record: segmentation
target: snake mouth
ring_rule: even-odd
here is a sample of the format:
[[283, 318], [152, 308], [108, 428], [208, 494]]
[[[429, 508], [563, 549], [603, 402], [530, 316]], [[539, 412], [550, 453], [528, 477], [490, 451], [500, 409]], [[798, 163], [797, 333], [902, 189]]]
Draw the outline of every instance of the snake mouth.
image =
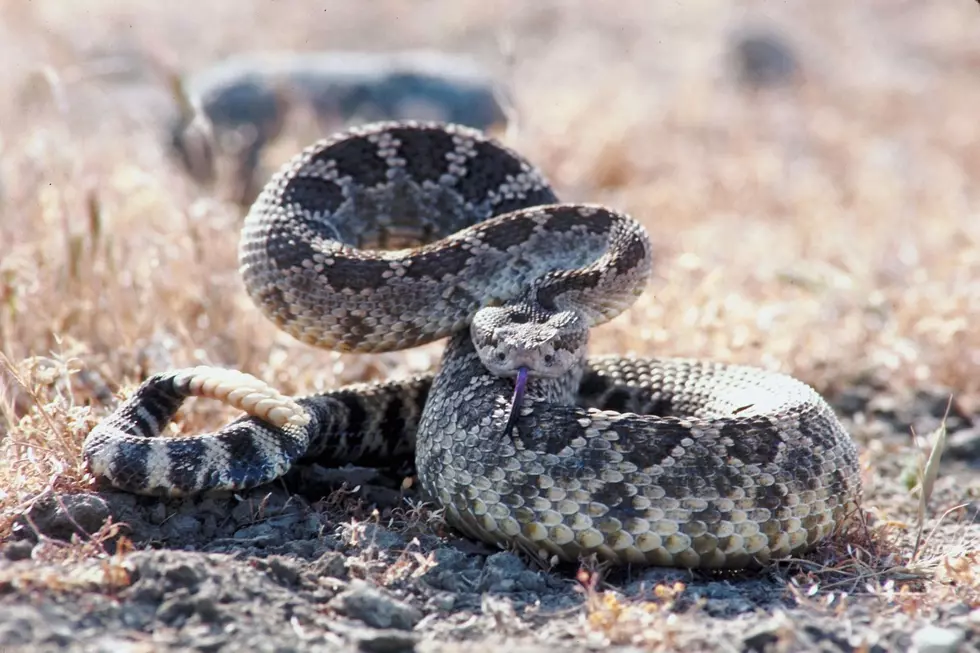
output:
[[520, 414], [520, 409], [523, 403], [526, 388], [529, 369], [526, 367], [519, 367], [515, 383], [514, 392], [510, 402], [508, 415], [504, 430], [504, 436], [509, 435], [515, 426]]

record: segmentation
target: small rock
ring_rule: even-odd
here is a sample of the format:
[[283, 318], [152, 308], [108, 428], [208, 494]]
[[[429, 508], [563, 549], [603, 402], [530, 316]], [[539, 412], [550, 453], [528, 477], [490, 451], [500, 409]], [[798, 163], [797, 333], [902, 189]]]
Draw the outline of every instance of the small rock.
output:
[[341, 553], [334, 551], [326, 551], [315, 561], [310, 565], [309, 570], [314, 576], [325, 576], [345, 580], [348, 578], [348, 571], [345, 563], [347, 558]]
[[924, 435], [935, 431], [944, 421], [949, 436], [975, 426], [971, 417], [955, 398], [951, 401], [951, 391], [943, 388], [919, 389], [912, 397], [899, 397], [888, 394], [878, 394], [868, 403], [867, 410], [871, 415], [889, 425], [892, 430], [907, 436], [911, 430]]
[[359, 650], [371, 653], [406, 653], [414, 650], [418, 641], [418, 636], [408, 632], [397, 630], [374, 630], [364, 629], [357, 632], [353, 638], [357, 643]]
[[352, 582], [348, 589], [340, 593], [329, 602], [327, 605], [338, 612], [376, 628], [392, 628], [410, 631], [423, 616], [419, 610], [408, 604], [387, 595], [377, 588], [357, 580]]
[[141, 501], [145, 501], [145, 497], [138, 495], [120, 491], [107, 493], [100, 496], [106, 501], [110, 508], [110, 512], [114, 515], [120, 515], [133, 510], [142, 505]]
[[735, 598], [741, 598], [743, 594], [736, 586], [729, 582], [725, 581], [716, 581], [712, 582], [707, 582], [693, 591], [694, 598], [699, 598], [704, 597], [722, 600], [729, 600]]
[[152, 506], [147, 512], [147, 516], [146, 518], [149, 523], [157, 525], [164, 523], [167, 518], [167, 509], [164, 503], [160, 502]]
[[732, 50], [733, 61], [739, 81], [747, 86], [756, 87], [776, 86], [788, 83], [798, 72], [799, 66], [792, 48], [784, 39], [776, 34], [759, 32], [741, 34], [735, 40]]
[[780, 636], [778, 625], [767, 624], [757, 629], [746, 636], [743, 640], [741, 650], [745, 653], [764, 653], [771, 647], [779, 642]]
[[256, 507], [251, 501], [241, 501], [232, 508], [230, 515], [233, 521], [237, 524], [253, 524], [257, 521]]
[[207, 514], [202, 517], [201, 534], [205, 540], [210, 540], [214, 538], [218, 530], [218, 519], [213, 515]]
[[185, 538], [199, 534], [202, 529], [202, 524], [200, 520], [190, 515], [178, 514], [171, 519], [165, 522], [167, 537], [177, 540], [181, 538]]
[[443, 547], [435, 550], [434, 555], [435, 566], [429, 569], [423, 574], [422, 578], [426, 584], [433, 588], [455, 592], [471, 592], [477, 589], [482, 573], [480, 569], [483, 561], [480, 557], [469, 556], [453, 547]]
[[496, 572], [501, 574], [515, 576], [526, 570], [526, 566], [523, 560], [515, 554], [510, 552], [500, 552], [492, 555], [487, 558], [485, 567], [488, 572]]
[[125, 595], [135, 603], [147, 603], [154, 604], [158, 603], [162, 600], [164, 593], [161, 587], [157, 584], [153, 582], [147, 582], [140, 580], [128, 589], [124, 591]]
[[96, 653], [142, 653], [151, 649], [140, 645], [127, 638], [110, 635], [95, 643], [92, 650]]
[[436, 611], [448, 612], [452, 611], [456, 604], [457, 599], [455, 594], [448, 592], [441, 592], [431, 597], [426, 603], [426, 607], [431, 610]]
[[195, 611], [202, 622], [217, 622], [221, 616], [221, 611], [215, 599], [210, 596], [198, 596], [194, 603]]
[[268, 527], [278, 533], [291, 535], [295, 536], [297, 527], [302, 528], [304, 521], [302, 514], [296, 511], [292, 511], [269, 519], [264, 522]]
[[163, 575], [168, 582], [169, 588], [195, 587], [204, 579], [204, 571], [199, 564], [189, 564], [179, 563], [166, 569]]
[[875, 389], [867, 385], [857, 385], [843, 389], [833, 400], [833, 405], [836, 410], [844, 415], [853, 415], [862, 413], [876, 392]]
[[219, 651], [227, 645], [228, 641], [228, 637], [222, 634], [206, 634], [195, 638], [194, 645], [194, 649], [202, 653], [209, 653]]
[[299, 559], [308, 560], [313, 559], [318, 546], [316, 541], [312, 539], [302, 539], [302, 540], [287, 542], [285, 552], [294, 557]]
[[135, 603], [128, 605], [123, 605], [119, 615], [121, 623], [130, 629], [141, 630], [149, 627], [152, 623], [156, 613], [156, 607], [142, 603]]
[[944, 417], [948, 420], [956, 420], [957, 424], [962, 423], [969, 424], [971, 420], [969, 415], [964, 409], [960, 402], [956, 400], [956, 392], [949, 388], [935, 387], [931, 388], [921, 388], [916, 391], [913, 400], [916, 413], [923, 413], [938, 418]]
[[250, 545], [258, 547], [269, 547], [282, 544], [283, 540], [282, 536], [271, 528], [267, 523], [258, 523], [238, 530], [234, 533], [233, 538], [240, 541], [247, 541]]
[[501, 552], [489, 556], [486, 561], [479, 589], [484, 592], [507, 593], [518, 591], [543, 591], [546, 587], [546, 583], [542, 574], [528, 570], [523, 560], [518, 556], [510, 552]]
[[954, 617], [960, 617], [969, 615], [971, 611], [971, 607], [970, 603], [960, 602], [951, 605], [947, 608], [944, 611], [947, 616]]
[[297, 562], [280, 556], [270, 556], [266, 562], [268, 571], [271, 576], [281, 583], [287, 585], [294, 586], [299, 583], [301, 571]]
[[442, 547], [434, 550], [434, 560], [438, 568], [455, 572], [475, 569], [483, 562], [478, 558], [471, 557], [466, 553], [455, 548], [449, 547]]
[[[853, 650], [853, 646], [849, 644], [846, 636], [836, 633], [831, 629], [824, 628], [813, 624], [808, 624], [803, 627], [803, 631], [810, 640], [815, 643], [824, 645], [820, 650], [846, 651]], [[871, 653], [881, 653], [880, 647], [876, 645], [868, 649]]]
[[15, 561], [28, 559], [31, 557], [34, 545], [30, 540], [23, 539], [11, 541], [3, 547], [3, 554], [8, 560]]
[[949, 435], [946, 444], [945, 454], [954, 459], [980, 463], [980, 426], [958, 431]]
[[912, 643], [914, 650], [918, 653], [956, 653], [960, 645], [965, 639], [966, 635], [965, 631], [955, 628], [946, 628], [930, 625], [917, 630], [912, 636]]
[[170, 626], [176, 627], [180, 627], [195, 613], [195, 600], [186, 595], [177, 595], [164, 600], [159, 606], [156, 613], [157, 619]]
[[743, 598], [719, 599], [710, 598], [705, 602], [705, 611], [710, 615], [716, 617], [727, 617], [736, 614], [740, 614], [752, 611], [755, 607], [751, 602]]
[[55, 539], [68, 540], [75, 534], [86, 536], [96, 533], [110, 516], [109, 507], [101, 497], [88, 493], [52, 496], [34, 505], [29, 514], [30, 520], [40, 533]]
[[363, 548], [371, 547], [381, 551], [395, 551], [404, 549], [406, 545], [406, 541], [404, 536], [393, 532], [376, 524], [364, 524], [359, 537]]

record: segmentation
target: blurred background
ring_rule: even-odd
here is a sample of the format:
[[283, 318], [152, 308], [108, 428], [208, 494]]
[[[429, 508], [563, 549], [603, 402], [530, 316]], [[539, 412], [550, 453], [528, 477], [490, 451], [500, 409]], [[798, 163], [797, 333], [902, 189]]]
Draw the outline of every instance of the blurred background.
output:
[[[508, 119], [500, 137], [544, 169], [564, 199], [606, 203], [635, 215], [650, 228], [658, 255], [652, 286], [633, 312], [599, 330], [594, 350], [708, 356], [789, 370], [831, 394], [857, 379], [901, 388], [935, 383], [958, 388], [966, 402], [980, 389], [980, 289], [980, 133], [980, 7], [969, 0], [927, 3], [902, 0], [601, 2], [574, 0], [393, 0], [286, 3], [267, 0], [123, 1], [3, 0], [0, 27], [0, 184], [0, 299], [0, 332], [5, 353], [13, 362], [57, 351], [101, 372], [113, 388], [153, 370], [201, 362], [234, 366], [271, 377], [287, 392], [431, 365], [433, 352], [376, 358], [364, 363], [307, 349], [262, 321], [240, 288], [236, 267], [237, 229], [248, 202], [236, 201], [235, 173], [219, 155], [217, 184], [199, 184], [173, 155], [172, 126], [194, 101], [187, 80], [245, 52], [396, 52], [421, 49], [461, 56], [487, 74]], [[279, 136], [259, 153], [259, 184], [301, 147], [328, 133], [303, 106], [285, 117]]]

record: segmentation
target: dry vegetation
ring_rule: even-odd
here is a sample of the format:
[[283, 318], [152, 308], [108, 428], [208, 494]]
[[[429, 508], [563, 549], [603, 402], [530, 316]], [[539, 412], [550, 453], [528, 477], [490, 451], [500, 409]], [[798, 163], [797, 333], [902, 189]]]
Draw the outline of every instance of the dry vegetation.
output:
[[[472, 50], [497, 63], [498, 36], [511, 36], [516, 64], [509, 70], [521, 122], [508, 141], [544, 168], [566, 198], [602, 202], [629, 211], [650, 228], [658, 255], [655, 279], [632, 311], [596, 332], [593, 351], [702, 356], [781, 369], [809, 382], [832, 399], [860, 384], [902, 403], [920, 389], [947, 391], [964, 414], [980, 415], [980, 121], [980, 12], [972, 2], [797, 3], [801, 18], [792, 20], [785, 7], [753, 13], [718, 2], [668, 3], [654, 10], [642, 2], [621, 2], [615, 16], [588, 4], [444, 2], [402, 3], [332, 3], [329, 25], [279, 11], [280, 3], [196, 3], [195, 19], [148, 2], [90, 2], [77, 11], [65, 3], [1, 1], [5, 65], [0, 118], [0, 536], [39, 493], [91, 487], [78, 451], [86, 432], [111, 409], [116, 397], [156, 370], [204, 363], [240, 368], [295, 394], [427, 368], [437, 360], [439, 346], [383, 356], [352, 356], [312, 350], [279, 333], [258, 314], [243, 290], [236, 271], [237, 209], [193, 187], [164, 160], [156, 125], [164, 97], [153, 79], [133, 90], [123, 81], [82, 80], [79, 62], [100, 52], [145, 46], [164, 60], [190, 67], [248, 43], [256, 47], [363, 47], [379, 15], [400, 18], [384, 47], [427, 44]], [[875, 594], [883, 611], [909, 613], [957, 602], [980, 607], [980, 530], [959, 506], [978, 499], [980, 487], [968, 474], [924, 478], [930, 501], [921, 524], [918, 495], [900, 486], [897, 474], [913, 460], [920, 480], [933, 438], [884, 439], [858, 419], [850, 424], [864, 452], [868, 492], [860, 532], [789, 571], [799, 600], [842, 615], [850, 594]], [[798, 40], [807, 80], [791, 88], [754, 93], [738, 89], [724, 69], [724, 30], [745, 16], [761, 16]], [[659, 586], [648, 603], [633, 605], [582, 572], [586, 629], [603, 641], [670, 646], [671, 625], [698, 606], [678, 610], [675, 600], [684, 587]], [[190, 402], [177, 428], [192, 432], [228, 418], [219, 406]], [[311, 137], [299, 134], [273, 152], [273, 166]], [[917, 529], [924, 527], [923, 544], [914, 552]]]

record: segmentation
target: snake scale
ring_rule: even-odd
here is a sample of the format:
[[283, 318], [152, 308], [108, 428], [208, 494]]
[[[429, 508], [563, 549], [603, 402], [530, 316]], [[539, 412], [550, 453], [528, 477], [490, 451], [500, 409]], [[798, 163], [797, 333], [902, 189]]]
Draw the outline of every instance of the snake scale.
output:
[[[599, 205], [561, 203], [542, 173], [520, 155], [478, 131], [456, 125], [402, 121], [354, 127], [303, 149], [269, 181], [245, 218], [240, 245], [240, 270], [247, 291], [264, 314], [286, 332], [309, 345], [349, 352], [385, 352], [448, 338], [438, 371], [405, 379], [350, 385], [335, 391], [293, 399], [245, 373], [208, 366], [154, 374], [87, 436], [83, 452], [92, 472], [122, 490], [149, 495], [179, 495], [218, 489], [244, 489], [271, 481], [302, 460], [379, 465], [413, 455], [421, 487], [459, 532], [486, 542], [568, 562], [592, 553], [612, 563], [700, 568], [745, 568], [805, 552], [821, 541], [858, 505], [861, 487], [856, 447], [822, 396], [798, 379], [761, 369], [696, 359], [586, 355], [589, 330], [627, 310], [643, 290], [651, 273], [651, 247], [646, 229], [628, 216]], [[158, 438], [186, 396], [214, 397], [246, 412], [218, 432], [179, 438]]]

